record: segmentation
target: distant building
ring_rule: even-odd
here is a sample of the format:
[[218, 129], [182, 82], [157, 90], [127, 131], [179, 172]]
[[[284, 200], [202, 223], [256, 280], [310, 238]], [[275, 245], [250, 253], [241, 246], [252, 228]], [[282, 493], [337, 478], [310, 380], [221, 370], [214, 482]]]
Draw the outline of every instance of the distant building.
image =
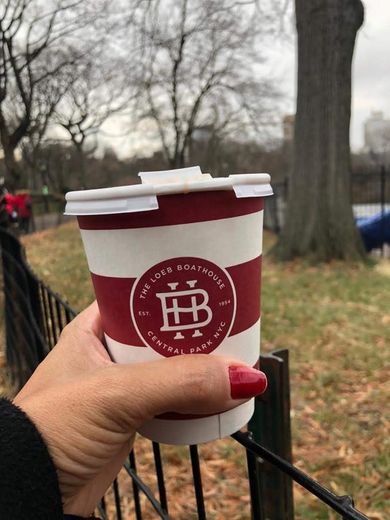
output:
[[370, 117], [364, 122], [364, 148], [366, 152], [372, 152], [376, 154], [384, 154], [390, 150], [390, 119], [384, 119], [383, 111], [372, 111]]

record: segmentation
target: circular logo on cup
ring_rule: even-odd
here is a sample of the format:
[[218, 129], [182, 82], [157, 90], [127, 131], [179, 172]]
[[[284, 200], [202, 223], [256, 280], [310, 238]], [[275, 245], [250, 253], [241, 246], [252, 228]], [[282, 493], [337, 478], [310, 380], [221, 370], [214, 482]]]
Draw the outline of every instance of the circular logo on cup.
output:
[[155, 265], [138, 278], [131, 293], [130, 304], [132, 318], [138, 333], [144, 343], [165, 357], [184, 354], [209, 353], [216, 349], [231, 330], [236, 311], [236, 299], [235, 290], [230, 276], [226, 270], [207, 260], [193, 257], [167, 259]]

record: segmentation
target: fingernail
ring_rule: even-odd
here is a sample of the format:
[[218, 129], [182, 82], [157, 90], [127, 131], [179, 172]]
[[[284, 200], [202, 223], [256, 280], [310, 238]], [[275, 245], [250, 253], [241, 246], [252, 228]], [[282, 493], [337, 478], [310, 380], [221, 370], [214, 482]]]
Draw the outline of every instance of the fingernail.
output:
[[261, 394], [267, 389], [267, 379], [264, 373], [253, 368], [242, 366], [231, 366], [229, 369], [229, 376], [231, 388], [231, 397], [234, 399], [243, 399], [253, 397]]

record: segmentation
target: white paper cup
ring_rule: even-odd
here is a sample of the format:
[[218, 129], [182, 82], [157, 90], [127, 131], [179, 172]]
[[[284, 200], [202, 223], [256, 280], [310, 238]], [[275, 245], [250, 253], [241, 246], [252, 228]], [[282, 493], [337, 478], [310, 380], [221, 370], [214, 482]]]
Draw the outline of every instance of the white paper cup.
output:
[[[232, 357], [257, 367], [260, 351], [260, 288], [262, 251], [263, 197], [272, 193], [267, 174], [238, 175], [222, 179], [212, 179], [193, 170], [141, 174], [143, 185], [68, 193], [66, 214], [76, 214], [102, 319], [107, 346], [113, 360], [119, 363], [134, 363], [193, 353], [214, 354]], [[138, 432], [155, 441], [170, 444], [197, 444], [230, 435], [248, 422], [253, 413], [254, 399], [232, 410], [212, 416], [198, 416], [167, 413], [148, 422]], [[165, 183], [157, 183], [160, 177]]]

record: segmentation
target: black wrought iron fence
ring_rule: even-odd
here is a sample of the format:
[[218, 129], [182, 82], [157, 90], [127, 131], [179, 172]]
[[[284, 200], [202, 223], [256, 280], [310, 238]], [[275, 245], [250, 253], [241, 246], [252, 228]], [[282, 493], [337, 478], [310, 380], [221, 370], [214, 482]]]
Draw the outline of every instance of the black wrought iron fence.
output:
[[354, 206], [355, 215], [358, 217], [364, 217], [371, 216], [386, 209], [386, 205], [390, 205], [390, 172], [383, 165], [378, 171], [366, 173], [353, 173], [351, 179], [351, 199]]
[[[288, 366], [288, 351], [284, 350], [260, 358], [262, 370], [266, 372], [269, 382], [269, 389], [265, 395], [256, 399], [255, 413], [248, 426], [248, 430], [235, 433], [232, 437], [241, 446], [247, 461], [248, 476], [247, 483], [250, 495], [250, 510], [242, 517], [257, 520], [292, 520], [294, 516], [292, 482], [295, 481], [345, 519], [352, 520], [368, 520], [367, 516], [355, 509], [351, 498], [347, 496], [337, 496], [291, 464], [290, 408]], [[26, 261], [23, 248], [18, 240], [7, 231], [0, 229], [0, 241], [2, 261], [4, 302], [4, 315], [6, 326], [6, 356], [10, 375], [16, 387], [22, 386], [39, 363], [56, 343], [63, 328], [77, 313], [34, 274]], [[164, 464], [160, 445], [151, 441], [157, 485], [156, 494], [137, 473], [136, 455], [132, 451], [124, 465], [124, 470], [131, 479], [134, 505], [134, 515], [137, 520], [142, 520], [144, 513], [140, 495], [144, 494], [154, 510], [156, 517], [166, 520], [170, 519], [169, 508], [170, 501], [178, 498], [168, 496], [164, 471]], [[205, 520], [207, 516], [202, 479], [202, 468], [197, 445], [188, 446], [193, 483], [194, 506], [199, 520]], [[112, 485], [115, 520], [125, 520], [123, 509], [123, 498], [117, 478]], [[108, 520], [107, 501], [105, 496], [99, 505], [99, 513], [103, 520]]]
[[[390, 172], [383, 167], [376, 172], [360, 173], [355, 173], [351, 175], [351, 201], [355, 219], [371, 217], [379, 215], [383, 218], [386, 212], [390, 212]], [[265, 220], [264, 224], [266, 228], [278, 233], [284, 225], [285, 217], [285, 212], [288, 195], [288, 180], [287, 178], [282, 181], [272, 183], [275, 196], [267, 199], [266, 204]], [[383, 229], [383, 236], [385, 233], [385, 229]]]

